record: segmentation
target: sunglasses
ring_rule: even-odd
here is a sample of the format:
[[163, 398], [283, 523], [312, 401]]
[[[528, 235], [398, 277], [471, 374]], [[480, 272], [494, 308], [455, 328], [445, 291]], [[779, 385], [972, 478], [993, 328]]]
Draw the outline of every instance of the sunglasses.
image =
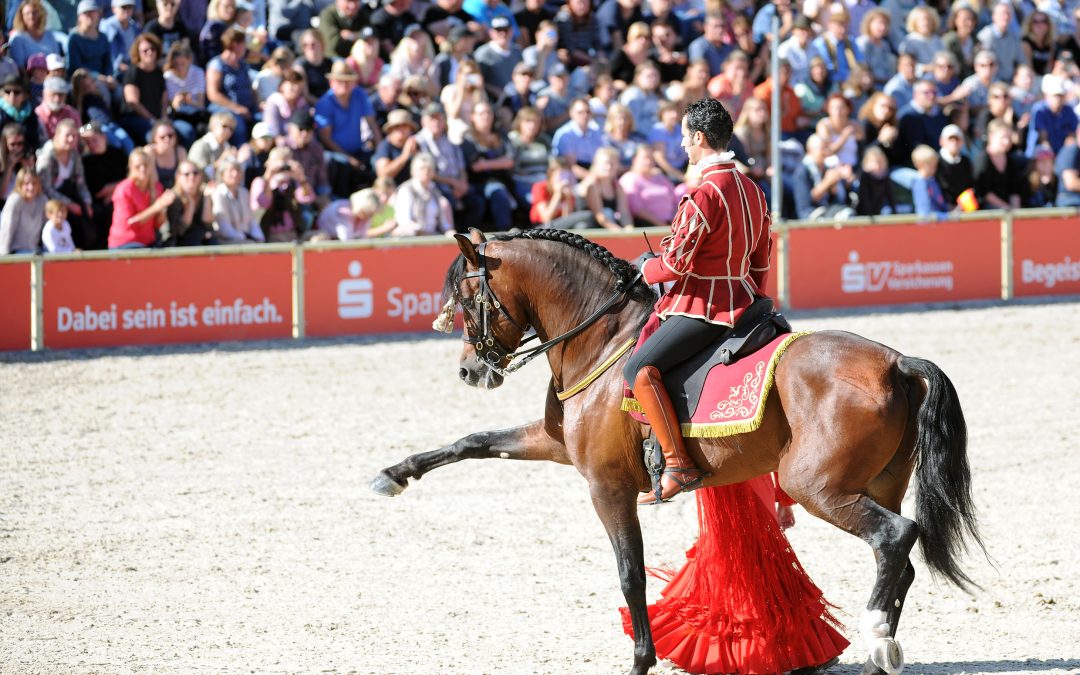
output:
[[228, 125], [222, 125], [222, 129], [230, 131], [234, 131], [236, 130], [236, 126]]
[[190, 170], [186, 171], [177, 172], [179, 176], [186, 177], [197, 176], [198, 172], [194, 170]]
[[19, 89], [3, 89], [3, 94], [6, 95], [10, 95], [19, 94], [23, 93], [23, 90]]
[[167, 133], [158, 134], [157, 138], [161, 140], [175, 138], [175, 134], [171, 132], [167, 132]]

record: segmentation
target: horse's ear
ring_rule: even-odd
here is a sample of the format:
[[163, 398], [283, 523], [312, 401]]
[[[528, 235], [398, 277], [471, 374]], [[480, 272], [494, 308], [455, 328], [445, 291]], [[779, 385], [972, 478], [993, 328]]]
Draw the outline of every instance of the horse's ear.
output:
[[478, 245], [486, 242], [487, 241], [486, 237], [482, 231], [474, 227], [469, 228], [471, 240], [473, 244]]
[[479, 267], [479, 258], [473, 241], [467, 236], [463, 234], [455, 233], [454, 237], [462, 254], [468, 262], [475, 267]]

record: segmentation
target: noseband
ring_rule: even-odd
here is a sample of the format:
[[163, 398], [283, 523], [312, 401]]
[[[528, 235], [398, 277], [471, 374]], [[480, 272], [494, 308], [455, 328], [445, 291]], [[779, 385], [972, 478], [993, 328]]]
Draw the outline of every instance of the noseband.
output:
[[[528, 326], [523, 326], [511, 316], [490, 286], [485, 251], [487, 241], [476, 246], [478, 270], [464, 274], [463, 279], [475, 278], [479, 280], [479, 288], [473, 299], [462, 298], [461, 303], [467, 318], [471, 318], [469, 311], [470, 306], [475, 306], [480, 313], [479, 320], [473, 320], [473, 324], [479, 326], [479, 334], [472, 338], [466, 329], [463, 341], [473, 346], [479, 360], [496, 373], [505, 377], [519, 369], [533, 359], [545, 353], [558, 344], [575, 336], [593, 324], [612, 307], [619, 302], [641, 277], [640, 272], [624, 290], [616, 289], [604, 304], [574, 328], [552, 339], [520, 352], [506, 347], [495, 337], [489, 316], [493, 309], [497, 310], [516, 328], [524, 335], [528, 332]], [[521, 341], [520, 346], [538, 337], [535, 333]], [[510, 359], [505, 369], [498, 364], [508, 357]]]

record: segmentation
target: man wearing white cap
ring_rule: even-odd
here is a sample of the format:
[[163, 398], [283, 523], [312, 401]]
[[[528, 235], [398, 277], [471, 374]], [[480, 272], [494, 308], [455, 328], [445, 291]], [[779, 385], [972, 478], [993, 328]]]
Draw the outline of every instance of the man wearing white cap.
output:
[[957, 197], [967, 189], [974, 187], [973, 165], [970, 159], [962, 154], [966, 139], [963, 130], [956, 124], [949, 124], [942, 131], [939, 138], [940, 148], [936, 177], [945, 201], [949, 204], [956, 204]]
[[1031, 111], [1031, 121], [1028, 129], [1025, 155], [1032, 159], [1037, 145], [1045, 143], [1056, 153], [1060, 151], [1065, 142], [1075, 134], [1080, 121], [1072, 107], [1064, 105], [1065, 98], [1068, 93], [1068, 89], [1063, 78], [1052, 74], [1048, 74], [1043, 77], [1042, 84], [1043, 100], [1035, 103]]
[[81, 115], [71, 106], [65, 103], [70, 87], [63, 78], [51, 76], [44, 81], [44, 90], [42, 102], [35, 108], [35, 113], [47, 137], [51, 138], [60, 122], [65, 119], [70, 119], [74, 121], [77, 129], [81, 124]]
[[141, 31], [141, 26], [134, 20], [135, 0], [111, 0], [113, 15], [100, 22], [100, 31], [109, 40], [112, 47], [114, 70], [119, 71], [126, 70], [130, 65], [130, 48]]

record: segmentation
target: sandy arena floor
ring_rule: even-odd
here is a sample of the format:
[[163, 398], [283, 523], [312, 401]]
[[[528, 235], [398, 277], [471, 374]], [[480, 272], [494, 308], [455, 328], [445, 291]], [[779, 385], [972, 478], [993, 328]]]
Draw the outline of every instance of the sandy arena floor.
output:
[[[590, 507], [583, 479], [567, 466], [492, 461], [461, 463], [430, 474], [393, 501], [373, 495], [366, 486], [378, 470], [412, 453], [436, 448], [472, 431], [508, 426], [540, 416], [547, 370], [534, 363], [494, 393], [470, 389], [457, 380], [457, 340], [431, 339], [244, 345], [0, 356], [0, 673], [160, 673], [199, 672], [423, 674], [603, 674], [624, 673], [631, 663], [631, 643], [621, 632], [617, 609], [622, 602], [611, 549]], [[921, 564], [899, 632], [912, 673], [1080, 673], [1080, 577], [1076, 485], [1080, 471], [1080, 303], [1060, 303], [925, 312], [793, 317], [796, 327], [849, 329], [939, 364], [958, 387], [971, 432], [969, 449], [983, 532], [997, 569], [976, 556], [968, 567], [986, 590], [972, 597], [931, 581]], [[863, 543], [801, 513], [790, 536], [805, 565], [853, 631], [873, 580], [872, 554]], [[694, 499], [642, 511], [649, 563], [679, 562], [695, 534]], [[865, 655], [856, 643], [832, 673], [858, 675]]]

